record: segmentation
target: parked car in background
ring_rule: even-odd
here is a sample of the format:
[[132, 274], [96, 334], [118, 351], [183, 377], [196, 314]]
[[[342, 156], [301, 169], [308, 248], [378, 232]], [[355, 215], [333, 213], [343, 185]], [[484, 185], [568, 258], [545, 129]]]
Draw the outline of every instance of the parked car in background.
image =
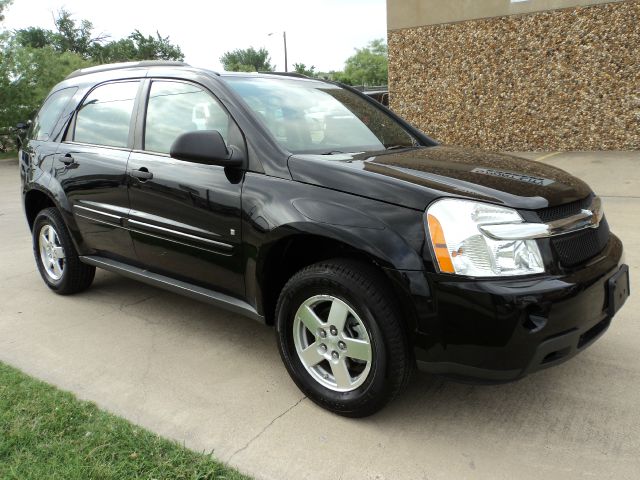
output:
[[24, 208], [33, 239], [35, 260], [45, 285], [58, 294], [78, 293], [91, 285], [97, 267], [214, 304], [274, 326], [281, 357], [294, 382], [315, 403], [346, 416], [366, 416], [378, 410], [402, 390], [416, 365], [430, 372], [466, 381], [507, 382], [567, 360], [588, 346], [605, 331], [629, 294], [629, 278], [620, 240], [610, 232], [600, 200], [584, 182], [556, 168], [510, 156], [442, 146], [369, 97], [349, 87], [330, 82], [279, 75], [218, 73], [171, 62], [142, 62], [89, 68], [75, 72], [53, 89], [35, 119], [19, 154]]

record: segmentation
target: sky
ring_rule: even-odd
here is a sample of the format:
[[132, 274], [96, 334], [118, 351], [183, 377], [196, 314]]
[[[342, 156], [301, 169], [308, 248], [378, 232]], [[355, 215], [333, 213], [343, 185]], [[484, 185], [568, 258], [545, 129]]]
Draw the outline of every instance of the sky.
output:
[[345, 60], [359, 48], [376, 38], [386, 38], [386, 0], [380, 0], [193, 0], [175, 0], [171, 2], [140, 0], [112, 0], [100, 1], [74, 0], [15, 0], [6, 12], [4, 28], [15, 29], [36, 26], [53, 29], [53, 15], [63, 6], [77, 18], [90, 20], [94, 25], [96, 34], [105, 33], [116, 39], [124, 37], [137, 28], [145, 35], [159, 33], [181, 47], [187, 62], [194, 66], [223, 70], [218, 58], [225, 52], [238, 48], [263, 47], [269, 50], [272, 64], [279, 70], [284, 70], [284, 52], [282, 32], [286, 30], [289, 70], [295, 62], [315, 66], [317, 71], [342, 70]]

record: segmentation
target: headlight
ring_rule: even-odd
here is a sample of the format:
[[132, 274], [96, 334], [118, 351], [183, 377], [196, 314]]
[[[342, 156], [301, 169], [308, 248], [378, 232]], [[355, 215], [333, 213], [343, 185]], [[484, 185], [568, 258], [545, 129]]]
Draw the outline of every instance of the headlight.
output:
[[479, 227], [483, 225], [512, 224], [503, 226], [517, 231], [518, 225], [523, 223], [522, 217], [513, 209], [473, 201], [457, 199], [444, 199], [434, 202], [427, 210], [427, 228], [440, 272], [472, 276], [508, 276], [534, 274], [544, 272], [544, 266], [536, 240], [515, 239], [511, 240], [495, 240], [484, 234]]

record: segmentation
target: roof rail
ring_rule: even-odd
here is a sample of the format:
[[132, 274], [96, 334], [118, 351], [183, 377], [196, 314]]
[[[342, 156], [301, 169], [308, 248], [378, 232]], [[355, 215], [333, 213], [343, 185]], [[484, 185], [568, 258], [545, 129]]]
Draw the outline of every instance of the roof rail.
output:
[[257, 73], [263, 74], [267, 74], [281, 76], [286, 76], [300, 78], [308, 79], [312, 79], [312, 77], [296, 72], [286, 72], [266, 71], [261, 71]]
[[114, 70], [133, 68], [140, 68], [158, 66], [171, 66], [176, 67], [178, 66], [189, 67], [190, 65], [186, 63], [177, 61], [155, 60], [143, 60], [145, 61], [127, 62], [107, 64], [84, 68], [75, 71], [69, 74], [65, 79], [69, 79], [89, 74]]

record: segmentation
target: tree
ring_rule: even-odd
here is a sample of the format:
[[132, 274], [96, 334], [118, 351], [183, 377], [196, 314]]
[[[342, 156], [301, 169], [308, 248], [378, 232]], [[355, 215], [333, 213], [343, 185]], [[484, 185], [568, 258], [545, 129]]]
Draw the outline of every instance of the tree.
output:
[[155, 36], [145, 36], [137, 29], [126, 38], [108, 42], [108, 35], [101, 34], [93, 37], [93, 24], [85, 19], [77, 23], [68, 11], [62, 9], [54, 20], [56, 31], [33, 27], [17, 30], [14, 37], [16, 42], [24, 47], [37, 48], [52, 47], [57, 53], [72, 52], [94, 64], [144, 60], [183, 60], [184, 56], [180, 48], [170, 42], [169, 37], [162, 37], [158, 31]]
[[365, 47], [361, 49], [356, 49], [356, 53], [346, 60], [344, 74], [351, 84], [368, 86], [375, 85], [386, 85], [388, 81], [388, 67], [387, 46], [383, 39], [377, 39], [372, 41]]
[[4, 10], [11, 4], [13, 0], [0, 0], [0, 21], [1, 23], [4, 19]]
[[182, 61], [184, 56], [179, 46], [174, 45], [170, 42], [169, 37], [162, 37], [158, 31], [155, 36], [145, 36], [138, 30], [136, 30], [126, 38], [110, 42], [103, 45], [97, 43], [93, 46], [92, 53], [92, 58], [100, 63], [109, 63], [142, 60], [171, 60]]
[[298, 73], [311, 77], [316, 77], [315, 66], [311, 66], [308, 69], [304, 63], [294, 63], [293, 66], [295, 72]]
[[351, 80], [343, 71], [338, 71], [332, 70], [328, 72], [318, 72], [314, 75], [318, 78], [325, 80], [334, 81], [342, 83], [349, 85], [355, 85]]
[[39, 27], [30, 27], [23, 29], [17, 30], [14, 35], [14, 41], [19, 45], [24, 47], [37, 48], [53, 47], [54, 43], [54, 34], [51, 30], [47, 30]]
[[332, 80], [348, 85], [359, 85], [358, 81], [353, 81], [350, 76], [343, 71], [332, 71], [334, 72], [330, 72], [332, 77]]
[[252, 47], [245, 49], [238, 49], [225, 53], [220, 57], [220, 61], [226, 71], [274, 71], [274, 66], [272, 66], [268, 51], [264, 48], [256, 50]]
[[[52, 87], [74, 70], [101, 63], [127, 61], [164, 59], [169, 60], [183, 60], [183, 55], [179, 47], [171, 43], [168, 37], [163, 37], [158, 33], [154, 36], [146, 36], [136, 29], [126, 38], [107, 42], [109, 36], [101, 34], [94, 37], [92, 23], [87, 20], [77, 21], [65, 10], [61, 10], [54, 20], [55, 30], [32, 27], [10, 32], [0, 32], [0, 134], [8, 132], [17, 122], [27, 120], [38, 108]], [[0, 0], [0, 15], [8, 3], [8, 0]]]
[[78, 25], [66, 9], [61, 9], [54, 21], [57, 32], [52, 35], [53, 44], [59, 52], [72, 52], [80, 55], [84, 58], [91, 58], [92, 48], [97, 44], [99, 44], [108, 37], [101, 35], [92, 39], [93, 24], [87, 20], [81, 20]]
[[13, 42], [4, 48], [3, 56], [0, 60], [0, 131], [6, 132], [19, 122], [27, 120], [33, 115], [52, 87], [73, 71], [91, 64], [79, 55], [72, 52], [58, 52], [50, 46], [39, 48], [25, 47], [17, 43]]

